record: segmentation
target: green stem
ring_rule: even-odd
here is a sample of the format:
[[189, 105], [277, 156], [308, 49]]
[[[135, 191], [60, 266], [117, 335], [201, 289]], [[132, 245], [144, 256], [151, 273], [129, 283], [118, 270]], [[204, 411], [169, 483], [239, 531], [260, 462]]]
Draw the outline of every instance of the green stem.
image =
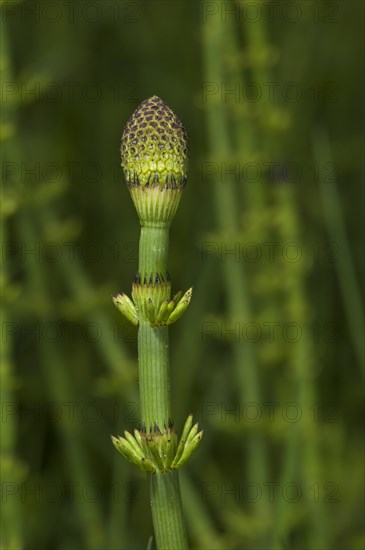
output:
[[160, 273], [166, 274], [169, 237], [169, 226], [167, 225], [158, 226], [146, 225], [142, 225], [141, 230], [139, 253], [139, 273], [143, 276], [144, 274], [148, 275]]
[[[142, 318], [139, 325], [138, 338], [138, 348], [140, 395], [142, 420], [148, 431], [156, 423], [162, 431], [171, 416], [170, 403], [168, 327], [153, 328], [147, 320]], [[151, 504], [157, 549], [162, 550], [183, 550], [187, 548], [186, 534], [185, 530], [179, 481], [177, 472], [158, 474], [149, 475]], [[147, 276], [147, 285], [151, 275], [153, 279], [158, 274], [166, 275], [169, 231], [169, 225], [158, 226], [142, 225], [140, 241], [139, 260], [139, 273], [141, 277]]]
[[178, 472], [176, 471], [168, 474], [160, 474], [150, 475], [150, 490], [152, 513], [156, 539], [156, 544], [158, 549], [164, 550], [187, 549], [185, 528], [184, 524]]
[[171, 415], [170, 410], [169, 360], [168, 353], [168, 327], [156, 328], [152, 328], [148, 323], [141, 323], [139, 328], [138, 337], [139, 375], [142, 420], [148, 429], [153, 428], [155, 422], [162, 429], [167, 422]]

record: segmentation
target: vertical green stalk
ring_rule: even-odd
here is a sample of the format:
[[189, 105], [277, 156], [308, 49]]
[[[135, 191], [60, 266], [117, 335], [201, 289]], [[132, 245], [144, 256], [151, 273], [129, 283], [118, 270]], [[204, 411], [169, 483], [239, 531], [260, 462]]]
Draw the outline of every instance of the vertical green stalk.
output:
[[[148, 429], [152, 429], [155, 423], [160, 427], [167, 425], [168, 421], [171, 416], [168, 337], [168, 327], [153, 328], [148, 320], [140, 320], [138, 334], [138, 352], [141, 413], [142, 421]], [[149, 474], [150, 498], [157, 546], [164, 549], [187, 548], [186, 535], [184, 523], [178, 472], [173, 472], [168, 474]], [[159, 227], [150, 226], [141, 226], [141, 232], [139, 254], [139, 273], [146, 273], [156, 275], [160, 273], [167, 273], [167, 261], [169, 228], [165, 226]]]
[[142, 420], [148, 428], [153, 427], [155, 421], [158, 426], [163, 426], [171, 416], [170, 409], [169, 356], [168, 358], [168, 327], [153, 328], [147, 323], [141, 323], [139, 327], [138, 338], [139, 376]]
[[162, 226], [146, 225], [141, 227], [141, 232], [139, 248], [139, 272], [149, 274], [156, 273], [165, 273], [167, 268], [167, 259], [169, 240], [169, 227], [165, 224]]
[[138, 349], [141, 414], [141, 430], [134, 430], [134, 438], [129, 432], [124, 432], [125, 437], [112, 438], [113, 444], [126, 458], [148, 473], [153, 521], [157, 548], [161, 550], [182, 550], [187, 548], [187, 542], [177, 468], [183, 464], [200, 441], [202, 432], [198, 432], [197, 424], [193, 427], [191, 415], [187, 421], [178, 445], [171, 417], [168, 333], [168, 325], [177, 320], [185, 310], [191, 300], [191, 288], [183, 295], [180, 291], [171, 299], [171, 284], [167, 269], [167, 260], [169, 237], [169, 228], [180, 200], [180, 196], [186, 182], [188, 147], [186, 131], [177, 117], [160, 98], [153, 96], [141, 104], [129, 120], [124, 130], [122, 140], [122, 165], [128, 186], [141, 223], [138, 272], [132, 287], [132, 300], [123, 293], [114, 298], [114, 303], [131, 323], [138, 326]]
[[[168, 353], [168, 331], [167, 327], [152, 328], [149, 320], [139, 320], [138, 340], [139, 381], [140, 387], [142, 421], [148, 428], [153, 427], [154, 423], [161, 427], [167, 422], [171, 415], [170, 408], [169, 358]], [[139, 251], [139, 273], [152, 274], [154, 281], [157, 274], [167, 272], [167, 261], [169, 229], [166, 225], [162, 227], [155, 227], [151, 225], [141, 226], [141, 231]]]
[[157, 548], [169, 550], [182, 549], [188, 548], [187, 544], [185, 527], [184, 523], [178, 471], [167, 474], [158, 474], [153, 475], [149, 474], [149, 480], [151, 504], [156, 541]]

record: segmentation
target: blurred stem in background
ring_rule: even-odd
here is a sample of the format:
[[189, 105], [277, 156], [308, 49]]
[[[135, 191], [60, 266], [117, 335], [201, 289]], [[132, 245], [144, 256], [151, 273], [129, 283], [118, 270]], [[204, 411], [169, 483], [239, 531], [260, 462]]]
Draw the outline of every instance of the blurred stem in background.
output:
[[[313, 382], [315, 367], [310, 328], [311, 316], [308, 312], [308, 298], [305, 287], [307, 269], [300, 263], [284, 262], [280, 284], [280, 293], [287, 296], [283, 308], [283, 321], [295, 318], [302, 331], [302, 336], [293, 350], [291, 361], [293, 372], [292, 393], [295, 403], [302, 404], [316, 402], [315, 388]], [[262, 202], [263, 183], [260, 179], [251, 185], [246, 185], [246, 189], [252, 187], [256, 192], [247, 194], [249, 211], [264, 209], [263, 217], [268, 220], [266, 231], [257, 231], [256, 236], [258, 242], [263, 243], [270, 239], [270, 229], [277, 230], [280, 243], [302, 243], [302, 234], [299, 229], [300, 219], [295, 192], [286, 184], [279, 181], [276, 188], [269, 190], [270, 182], [266, 181], [266, 204]], [[309, 411], [306, 411], [306, 417], [300, 425], [294, 427], [293, 433], [287, 433], [282, 471], [281, 486], [291, 482], [295, 474], [299, 458], [298, 453], [299, 445], [303, 445], [302, 437], [310, 438], [310, 444], [305, 446], [305, 457], [301, 464], [303, 471], [302, 480], [309, 485], [312, 479], [321, 478], [321, 473], [318, 469], [318, 446], [316, 426], [311, 420]], [[265, 90], [265, 86], [275, 81], [273, 67], [280, 55], [267, 40], [267, 33], [262, 19], [253, 25], [246, 21], [244, 27], [247, 38], [247, 54], [253, 80], [259, 90]], [[268, 100], [263, 99], [256, 107], [256, 136], [257, 159], [261, 156], [271, 162], [278, 152], [283, 159], [287, 153], [274, 146], [275, 141], [272, 137], [286, 129], [290, 130], [290, 115], [287, 108], [273, 106]], [[309, 496], [308, 507], [311, 511], [311, 528], [308, 532], [308, 548], [326, 548], [328, 544], [325, 531], [326, 525], [324, 510], [320, 502], [315, 504]], [[277, 549], [285, 548], [287, 534], [290, 530], [290, 511], [285, 500], [281, 499], [276, 507], [277, 516], [270, 519], [273, 525], [270, 535], [270, 547]], [[263, 310], [269, 318], [275, 303], [275, 293], [266, 293], [265, 303], [262, 299]]]
[[327, 182], [325, 168], [334, 164], [328, 135], [324, 128], [318, 127], [313, 131], [313, 155], [317, 164], [320, 168], [319, 181], [322, 204], [326, 229], [332, 242], [336, 244], [340, 252], [340, 261], [335, 262], [339, 282], [351, 341], [361, 374], [365, 378], [364, 319], [362, 304], [362, 297], [355, 273], [354, 264], [347, 237], [343, 214], [341, 210], [341, 200], [338, 192], [337, 181]]
[[[230, 177], [224, 183], [217, 181], [213, 185], [214, 202], [218, 228], [219, 233], [215, 235], [221, 242], [225, 242], [232, 246], [240, 229], [239, 220], [240, 214], [239, 205], [234, 178]], [[245, 273], [240, 262], [223, 262], [222, 266], [227, 302], [228, 319], [230, 323], [238, 320], [242, 323], [248, 322], [253, 316]], [[210, 151], [210, 157], [220, 163], [229, 162], [232, 157], [232, 145], [233, 137], [230, 132], [226, 106], [219, 99], [219, 93], [208, 106], [206, 112]], [[249, 344], [233, 345], [235, 374], [238, 384], [240, 397], [243, 403], [247, 402], [262, 403], [259, 378], [259, 370], [254, 347]], [[217, 18], [210, 18], [208, 23], [203, 26], [203, 49], [206, 81], [216, 83], [226, 82], [226, 75], [223, 70], [224, 60], [222, 54], [225, 37], [222, 26]], [[267, 480], [267, 452], [264, 438], [262, 434], [258, 432], [250, 433], [250, 440], [245, 446], [247, 454], [247, 479], [262, 484]], [[257, 548], [266, 548], [266, 534], [265, 517], [259, 530], [261, 542], [258, 542]], [[245, 142], [250, 143], [248, 130], [245, 134]], [[241, 151], [244, 156], [246, 151]]]
[[[16, 382], [11, 357], [12, 347], [7, 334], [7, 340], [1, 344], [0, 385], [0, 392], [2, 408], [1, 423], [2, 421], [0, 456], [0, 477], [2, 485], [2, 525], [0, 541], [1, 549], [11, 548], [15, 550], [21, 550], [23, 546], [22, 536], [23, 515], [20, 503], [20, 486], [26, 475], [25, 466], [16, 454], [17, 425], [15, 412], [16, 408], [15, 392]], [[11, 295], [15, 290], [10, 284], [3, 265], [1, 277], [1, 297], [1, 316], [2, 330], [11, 322], [7, 310], [6, 304], [11, 302]], [[4, 224], [2, 223], [1, 232], [3, 245], [6, 240], [6, 233]]]
[[[288, 429], [284, 443], [283, 462], [280, 481], [280, 486], [288, 486], [300, 471], [300, 478], [305, 486], [310, 486], [313, 480], [323, 479], [323, 472], [318, 457], [319, 434], [310, 409], [305, 404], [316, 403], [318, 398], [314, 382], [318, 367], [311, 339], [311, 329], [312, 313], [309, 308], [305, 285], [307, 269], [298, 262], [286, 262], [282, 267], [281, 283], [284, 295], [283, 312], [285, 320], [295, 318], [301, 331], [301, 336], [290, 354], [291, 384], [291, 395], [295, 404], [299, 404], [304, 413], [302, 423], [294, 423], [292, 429]], [[297, 211], [295, 193], [285, 185], [279, 185], [274, 194], [277, 211], [276, 223], [280, 242], [302, 243], [299, 215]], [[306, 535], [307, 539], [306, 544], [309, 548], [324, 548], [331, 547], [328, 537], [327, 516], [322, 502], [315, 502], [311, 494], [306, 496], [307, 504], [310, 513], [310, 527]], [[271, 543], [272, 549], [285, 548], [293, 519], [287, 502], [283, 498], [277, 504]]]
[[[16, 550], [24, 549], [24, 535], [23, 512], [21, 505], [20, 494], [21, 485], [26, 476], [26, 467], [24, 462], [17, 457], [17, 447], [18, 429], [16, 412], [17, 408], [17, 397], [16, 392], [19, 383], [16, 376], [12, 358], [14, 352], [12, 339], [10, 337], [12, 331], [7, 329], [14, 324], [10, 309], [12, 302], [20, 292], [19, 286], [12, 282], [7, 263], [2, 261], [1, 270], [1, 327], [2, 335], [0, 363], [0, 391], [2, 412], [1, 417], [0, 474], [2, 490], [0, 549], [10, 548]], [[2, 105], [0, 124], [0, 138], [2, 154], [2, 164], [12, 159], [11, 150], [16, 130], [15, 105], [8, 102]], [[8, 248], [8, 240], [7, 225], [10, 217], [15, 213], [17, 206], [13, 191], [2, 180], [1, 195], [1, 243], [3, 252]], [[7, 82], [12, 80], [11, 60], [8, 47], [7, 30], [2, 18], [1, 25], [1, 82]]]
[[[82, 535], [84, 547], [91, 550], [96, 550], [105, 546], [104, 531], [102, 527], [101, 512], [98, 502], [93, 502], [86, 493], [87, 488], [95, 484], [88, 463], [88, 458], [85, 452], [85, 433], [80, 415], [76, 414], [67, 421], [63, 416], [57, 426], [59, 430], [62, 444], [61, 448], [66, 457], [70, 476], [63, 480], [64, 486], [74, 483], [76, 489], [72, 497], [79, 521], [78, 526]], [[102, 331], [103, 336], [97, 344], [110, 367], [118, 376], [122, 375], [126, 381], [134, 378], [131, 374], [132, 362], [128, 359], [123, 346], [115, 342], [109, 329], [110, 321], [95, 303], [95, 290], [90, 284], [85, 273], [81, 270], [78, 259], [70, 263], [66, 255], [62, 255], [61, 261], [57, 264], [61, 277], [69, 286], [74, 299], [82, 310], [88, 305], [90, 322], [98, 324]], [[22, 507], [17, 511], [18, 504], [27, 502], [21, 496], [24, 482], [25, 495], [28, 487], [37, 486], [34, 480], [34, 473], [30, 470], [26, 478], [24, 467], [20, 468], [21, 462], [17, 459], [10, 461], [10, 438], [4, 438], [4, 434], [15, 430], [14, 415], [9, 415], [4, 424], [6, 431], [2, 428], [2, 442], [7, 448], [7, 458], [1, 459], [2, 471], [2, 481], [11, 480], [16, 483], [18, 496], [8, 499], [3, 509], [4, 516], [9, 512], [9, 518], [6, 522], [7, 529], [2, 531], [4, 538], [4, 548], [23, 548], [20, 537], [24, 530], [20, 527], [22, 520]], [[59, 222], [57, 209], [51, 204], [53, 197], [52, 192], [44, 195], [44, 202], [48, 202], [47, 207], [43, 206], [37, 219], [33, 216], [33, 209], [25, 210], [24, 206], [28, 205], [29, 191], [14, 179], [10, 179], [8, 185], [9, 199], [16, 196], [21, 213], [17, 226], [17, 242], [21, 243], [25, 242], [29, 248], [34, 250], [49, 237], [48, 228], [55, 228]], [[51, 402], [61, 407], [66, 403], [80, 404], [80, 394], [75, 393], [75, 384], [70, 380], [68, 366], [70, 362], [64, 358], [62, 348], [56, 343], [50, 343], [42, 338], [40, 356], [47, 387], [47, 393]], [[44, 305], [52, 301], [52, 291], [49, 287], [49, 282], [42, 264], [34, 260], [26, 262], [26, 277], [21, 291], [34, 298], [39, 305], [39, 310], [32, 313], [43, 326], [55, 324], [54, 317], [44, 318]], [[127, 531], [120, 526], [126, 513], [127, 498], [113, 499], [110, 508], [118, 513], [110, 516], [112, 542], [115, 530], [113, 523], [118, 525], [118, 544], [128, 545], [127, 540], [123, 541], [123, 536], [127, 537]], [[6, 147], [6, 158], [21, 167], [26, 157], [21, 148], [13, 139]], [[5, 103], [8, 114], [6, 125], [2, 127], [4, 137], [16, 120], [20, 96], [11, 103]], [[10, 76], [8, 62], [3, 54], [7, 51], [6, 32], [2, 28], [2, 63], [8, 71], [4, 82], [13, 82], [15, 78]], [[1, 385], [4, 402], [11, 403], [8, 380], [8, 367], [4, 361], [2, 373], [7, 373]], [[53, 523], [47, 521], [40, 536], [46, 540]], [[2, 227], [2, 239], [6, 239], [6, 230]], [[2, 345], [2, 353], [6, 352], [7, 346]], [[123, 391], [127, 392], [127, 385], [122, 385]], [[132, 396], [133, 392], [128, 391], [128, 399]], [[118, 474], [118, 484], [123, 478]], [[70, 536], [65, 532], [65, 540]], [[2, 314], [2, 323], [6, 319]], [[87, 402], [86, 394], [82, 397]], [[10, 469], [4, 468], [9, 463]], [[5, 108], [2, 112], [2, 118], [5, 113]], [[33, 200], [37, 200], [36, 193]]]
[[[92, 482], [92, 477], [88, 472], [87, 461], [82, 443], [82, 429], [79, 416], [75, 415], [71, 421], [67, 422], [65, 418], [61, 418], [58, 427], [61, 435], [62, 449], [66, 456], [72, 481], [82, 490], [75, 499], [75, 505], [80, 519], [79, 526], [84, 538], [85, 549], [96, 550], [102, 546], [103, 532], [101, 528], [102, 523], [98, 503], [94, 503], [86, 497], [82, 491]], [[58, 349], [58, 344], [42, 341], [41, 358], [44, 371], [44, 377], [47, 382], [48, 390], [52, 402], [61, 404], [69, 402], [78, 402], [73, 397], [74, 391], [65, 362], [62, 361], [62, 350]], [[39, 263], [35, 262], [27, 262], [27, 279], [25, 283], [28, 292], [41, 303], [45, 303], [48, 290], [47, 280]], [[28, 214], [24, 213], [18, 224], [19, 242], [26, 236], [28, 246], [36, 248], [37, 243], [42, 241], [42, 237], [36, 230]], [[10, 158], [21, 160], [22, 154], [13, 147]], [[54, 319], [41, 316], [42, 323], [51, 323]], [[67, 478], [66, 483], [70, 483]]]
[[[227, 33], [223, 34], [224, 25], [217, 19], [211, 18], [204, 24], [203, 39], [207, 82], [217, 84], [222, 93], [209, 98], [207, 117], [212, 159], [218, 159], [226, 166], [236, 161], [241, 169], [245, 163], [272, 159], [275, 152], [285, 158], [285, 152], [272, 147], [275, 119], [280, 120], [283, 127], [287, 126], [289, 117], [285, 110], [279, 111], [266, 100], [252, 104], [252, 113], [235, 101], [228, 102], [228, 89], [230, 96], [245, 88], [245, 75], [240, 62], [240, 49], [235, 38], [238, 31], [233, 18], [227, 18], [225, 25]], [[244, 188], [243, 198], [244, 224], [249, 229], [242, 231], [239, 215], [235, 174], [229, 177], [226, 172], [224, 182], [215, 183], [216, 210], [222, 233], [215, 236], [233, 249], [239, 238], [248, 240], [251, 235], [260, 247], [269, 242], [273, 230], [278, 231], [280, 242], [300, 242], [301, 234], [297, 227], [299, 219], [295, 194], [285, 184], [276, 191], [260, 178], [252, 182], [238, 181]], [[284, 262], [279, 292], [287, 297], [283, 308], [283, 320], [296, 318], [304, 334], [293, 350], [292, 360], [293, 378], [291, 392], [299, 406], [317, 401], [313, 383], [314, 368], [309, 325], [311, 319], [306, 310], [307, 298], [305, 288], [306, 271], [301, 264], [295, 265]], [[222, 267], [227, 284], [229, 321], [240, 319], [242, 324], [255, 318], [268, 320], [276, 305], [276, 292], [264, 292], [265, 299], [256, 298], [256, 311], [252, 309], [249, 296], [252, 286], [240, 262], [225, 262]], [[310, 438], [310, 444], [305, 446], [305, 457], [301, 462], [301, 479], [308, 485], [312, 479], [322, 479], [318, 458], [318, 443], [315, 424], [311, 421], [310, 414], [307, 410], [301, 426], [296, 426], [287, 434], [281, 480], [281, 486], [289, 483], [298, 470], [298, 451], [303, 445], [303, 437]], [[244, 27], [246, 44], [244, 52], [247, 66], [257, 89], [262, 91], [272, 80], [268, 64], [277, 56], [266, 41], [263, 18], [253, 23], [245, 21]], [[292, 519], [287, 503], [282, 499], [277, 505], [275, 517], [266, 505], [258, 506], [256, 525], [255, 548], [284, 548]], [[264, 385], [260, 380], [260, 365], [252, 344], [242, 343], [233, 347], [243, 403], [262, 404], [265, 399], [260, 390]], [[245, 478], [258, 484], [261, 488], [267, 485], [272, 470], [268, 468], [268, 449], [263, 433], [249, 433]], [[326, 514], [321, 503], [315, 503], [308, 497], [311, 527], [308, 533], [308, 547], [327, 548]], [[247, 534], [254, 528], [254, 520], [245, 516]], [[236, 529], [245, 535], [245, 526]], [[232, 113], [233, 125], [228, 121]]]

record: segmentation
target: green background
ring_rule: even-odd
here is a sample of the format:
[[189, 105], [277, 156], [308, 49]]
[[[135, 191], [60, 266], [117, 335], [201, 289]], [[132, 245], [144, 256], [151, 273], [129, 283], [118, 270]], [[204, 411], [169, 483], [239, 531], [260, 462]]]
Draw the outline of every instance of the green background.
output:
[[363, 548], [363, 447], [361, 415], [363, 387], [363, 327], [360, 284], [363, 276], [361, 160], [362, 151], [364, 7], [358, 1], [236, 2], [114, 2], [2, 2], [2, 230], [3, 248], [1, 481], [2, 497], [2, 549], [145, 549], [152, 531], [146, 478], [115, 451], [109, 437], [139, 425], [136, 335], [112, 305], [111, 296], [120, 291], [129, 292], [137, 264], [139, 225], [120, 167], [119, 143], [125, 123], [140, 101], [156, 93], [178, 114], [188, 130], [191, 154], [189, 181], [172, 227], [169, 266], [174, 291], [194, 285], [193, 303], [170, 332], [173, 410], [178, 431], [191, 411], [204, 429], [203, 441], [181, 473], [183, 499], [191, 548], [204, 549], [254, 549], [353, 550]]

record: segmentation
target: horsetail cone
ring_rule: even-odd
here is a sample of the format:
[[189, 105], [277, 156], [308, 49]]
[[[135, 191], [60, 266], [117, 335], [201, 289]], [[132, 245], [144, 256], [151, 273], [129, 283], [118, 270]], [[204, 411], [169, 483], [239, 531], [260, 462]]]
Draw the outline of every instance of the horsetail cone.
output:
[[158, 96], [153, 96], [142, 102], [129, 119], [123, 131], [121, 146], [122, 167], [124, 172], [125, 178], [142, 225], [150, 225], [169, 224], [173, 218], [179, 203], [181, 192], [187, 181], [188, 155], [188, 138], [185, 128], [174, 112]]
[[187, 179], [188, 140], [185, 128], [172, 110], [158, 96], [152, 96], [151, 98], [144, 100], [134, 112], [128, 121], [123, 132], [121, 145], [122, 165], [128, 185], [152, 186], [157, 185], [174, 188], [184, 186]]

